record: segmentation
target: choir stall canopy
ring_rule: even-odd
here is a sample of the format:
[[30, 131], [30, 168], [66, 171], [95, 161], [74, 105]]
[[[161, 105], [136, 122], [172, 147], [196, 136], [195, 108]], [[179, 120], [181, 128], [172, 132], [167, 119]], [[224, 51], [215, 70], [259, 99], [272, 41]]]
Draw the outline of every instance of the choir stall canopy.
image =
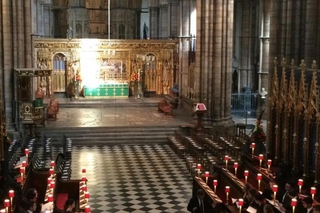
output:
[[[45, 96], [40, 85], [41, 79], [45, 79], [45, 82], [49, 80], [52, 74], [52, 69], [25, 68], [15, 69], [14, 81], [15, 85], [15, 90], [14, 101], [16, 109], [15, 112], [15, 120], [17, 127], [20, 127], [20, 124], [27, 125], [29, 128], [29, 134], [33, 135], [32, 134], [32, 128], [35, 128], [37, 124], [45, 125], [45, 110], [43, 106], [43, 100]], [[35, 93], [34, 88], [37, 88]], [[44, 90], [47, 88], [43, 88]]]

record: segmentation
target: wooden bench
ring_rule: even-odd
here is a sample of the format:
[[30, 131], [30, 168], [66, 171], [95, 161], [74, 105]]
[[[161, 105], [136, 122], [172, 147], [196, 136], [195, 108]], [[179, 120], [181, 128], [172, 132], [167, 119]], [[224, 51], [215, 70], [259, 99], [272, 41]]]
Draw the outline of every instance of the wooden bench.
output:
[[158, 112], [162, 112], [166, 115], [172, 115], [172, 108], [171, 104], [170, 104], [165, 100], [160, 100], [162, 101], [158, 102]]

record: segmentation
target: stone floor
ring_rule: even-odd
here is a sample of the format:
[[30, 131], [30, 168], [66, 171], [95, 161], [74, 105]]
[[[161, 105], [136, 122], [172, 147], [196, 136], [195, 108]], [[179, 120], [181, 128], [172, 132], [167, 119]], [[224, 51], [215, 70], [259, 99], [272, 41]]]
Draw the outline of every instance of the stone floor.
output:
[[[137, 145], [117, 145], [99, 146], [93, 144], [89, 146], [74, 146], [72, 149], [72, 178], [81, 178], [81, 167], [87, 167], [87, 177], [89, 181], [88, 186], [90, 194], [90, 203], [93, 213], [108, 212], [164, 212], [168, 213], [173, 212], [187, 212], [186, 207], [192, 192], [192, 183], [184, 162], [165, 144], [156, 144]], [[68, 99], [63, 99], [59, 100], [61, 106], [56, 121], [46, 121], [46, 127], [108, 127], [113, 126], [121, 128], [121, 126], [151, 125], [158, 126], [188, 124], [195, 123], [195, 119], [190, 114], [182, 110], [174, 110], [174, 116], [166, 116], [158, 112], [155, 104], [160, 100], [156, 98], [147, 98], [143, 99], [119, 99], [115, 100], [111, 99], [105, 100], [93, 99], [85, 100], [83, 99], [71, 101]], [[256, 119], [248, 119], [234, 118], [235, 123], [242, 123], [255, 124]], [[56, 152], [60, 151], [62, 147], [56, 147]]]

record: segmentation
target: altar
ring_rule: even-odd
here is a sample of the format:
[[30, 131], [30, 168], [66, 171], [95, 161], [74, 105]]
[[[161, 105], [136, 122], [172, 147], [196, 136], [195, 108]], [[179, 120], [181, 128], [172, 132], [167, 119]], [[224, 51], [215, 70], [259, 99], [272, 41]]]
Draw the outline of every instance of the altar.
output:
[[97, 86], [84, 86], [84, 96], [87, 97], [128, 97], [129, 95], [129, 85], [126, 83], [104, 83]]

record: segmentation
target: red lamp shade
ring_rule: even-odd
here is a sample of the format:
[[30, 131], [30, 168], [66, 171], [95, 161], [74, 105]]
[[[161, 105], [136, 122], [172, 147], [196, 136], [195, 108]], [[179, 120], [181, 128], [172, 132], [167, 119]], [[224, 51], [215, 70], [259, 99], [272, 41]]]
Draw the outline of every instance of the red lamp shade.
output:
[[88, 206], [85, 206], [85, 213], [90, 213], [90, 206], [86, 205]]
[[228, 193], [230, 192], [230, 186], [225, 186], [225, 192]]
[[254, 149], [256, 144], [254, 143], [252, 143], [251, 146], [252, 149]]
[[51, 161], [50, 166], [53, 167], [55, 166], [55, 161]]
[[263, 160], [264, 159], [264, 155], [263, 154], [259, 154], [259, 160]]
[[55, 182], [53, 181], [51, 181], [50, 186], [50, 188], [53, 188], [51, 189], [55, 188]]
[[84, 167], [82, 170], [82, 173], [86, 173], [86, 169]]
[[48, 178], [47, 181], [48, 186], [52, 181], [52, 178]]
[[205, 173], [205, 177], [208, 178], [209, 176], [209, 172], [207, 170]]
[[213, 180], [213, 185], [216, 186], [218, 185], [218, 180]]
[[9, 190], [9, 198], [13, 198], [14, 196], [14, 190]]
[[243, 206], [244, 202], [244, 201], [241, 197], [238, 201], [238, 205], [241, 206]]
[[87, 181], [86, 176], [82, 176], [82, 180], [81, 178], [82, 181]]
[[83, 185], [82, 188], [83, 191], [87, 191], [87, 186], [85, 185]]
[[298, 182], [298, 186], [303, 186], [303, 179], [299, 179]]
[[88, 198], [89, 200], [90, 196], [89, 192], [85, 192], [84, 196], [87, 200]]
[[27, 163], [26, 165], [26, 161], [23, 161], [22, 163], [22, 167], [26, 167]]
[[262, 174], [258, 173], [257, 176], [257, 180], [262, 180]]
[[199, 169], [201, 169], [201, 164], [197, 164], [197, 169], [201, 170]]
[[293, 198], [292, 200], [291, 198], [291, 206], [295, 207], [297, 204], [297, 199]]
[[225, 155], [224, 160], [227, 161], [229, 160], [229, 156], [227, 155]]
[[6, 208], [10, 207], [10, 203], [9, 199], [5, 199], [4, 202], [4, 207]]
[[272, 160], [270, 159], [268, 159], [267, 164], [269, 166], [271, 166], [272, 162]]
[[234, 168], [237, 169], [238, 167], [238, 163], [236, 161], [234, 164]]
[[244, 171], [244, 176], [247, 177], [249, 176], [249, 171], [247, 170]]
[[54, 195], [50, 194], [48, 196], [48, 202], [53, 202], [53, 196]]
[[316, 193], [316, 188], [315, 187], [311, 187], [310, 192], [310, 194], [315, 195]]
[[278, 185], [273, 185], [272, 188], [273, 192], [278, 192]]
[[54, 174], [54, 170], [53, 169], [49, 169], [49, 174], [52, 175]]
[[29, 153], [29, 149], [25, 149], [25, 155], [28, 155]]
[[20, 173], [24, 173], [25, 172], [25, 168], [24, 167], [20, 167]]

